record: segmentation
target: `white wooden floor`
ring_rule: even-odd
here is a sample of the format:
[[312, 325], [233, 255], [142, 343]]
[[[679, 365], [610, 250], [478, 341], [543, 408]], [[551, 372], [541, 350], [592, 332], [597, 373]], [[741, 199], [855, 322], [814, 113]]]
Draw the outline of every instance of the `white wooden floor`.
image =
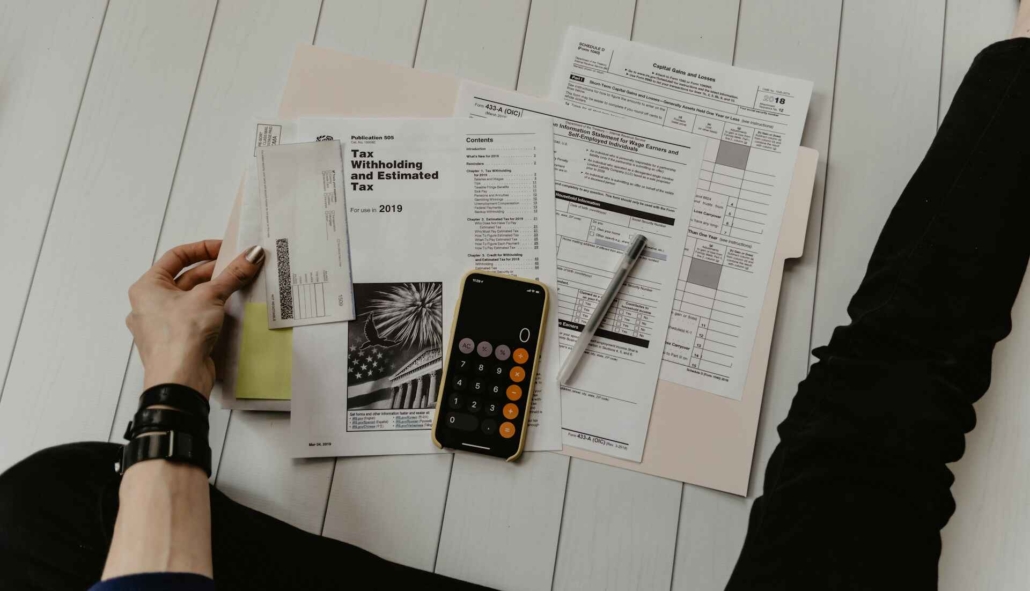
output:
[[[396, 457], [297, 462], [286, 457], [288, 416], [217, 411], [212, 441], [218, 463], [216, 485], [233, 498], [313, 532], [345, 540], [405, 564], [507, 589], [722, 589], [744, 538], [747, 514], [797, 383], [806, 374], [810, 347], [826, 343], [860, 278], [880, 225], [932, 139], [967, 66], [980, 48], [1007, 35], [1016, 10], [1014, 0], [662, 0], [133, 0], [0, 0], [0, 433], [0, 471], [37, 449], [69, 440], [118, 439], [143, 380], [123, 319], [128, 309], [126, 289], [159, 252], [181, 242], [221, 235], [246, 158], [250, 118], [275, 114], [295, 44], [309, 43], [543, 95], [564, 28], [572, 23], [707, 58], [813, 80], [815, 89], [804, 142], [822, 153], [804, 258], [787, 265], [749, 499], [549, 454], [529, 454], [518, 468], [471, 456]], [[940, 570], [943, 589], [1026, 589], [1030, 580], [1029, 428], [1030, 296], [1017, 303], [1014, 333], [997, 351], [994, 386], [977, 408], [980, 422], [956, 471], [958, 511], [946, 529]]]

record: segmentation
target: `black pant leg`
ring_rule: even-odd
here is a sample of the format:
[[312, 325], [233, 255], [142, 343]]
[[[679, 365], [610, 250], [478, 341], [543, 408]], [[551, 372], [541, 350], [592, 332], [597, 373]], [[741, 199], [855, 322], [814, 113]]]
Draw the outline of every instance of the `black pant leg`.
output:
[[37, 453], [0, 474], [0, 589], [85, 590], [100, 578], [110, 543], [117, 506], [117, 490], [120, 479], [114, 470], [115, 462], [120, 461], [120, 446], [104, 443], [81, 443], [50, 448]]
[[994, 44], [979, 55], [964, 80], [930, 150], [896, 204], [880, 236], [861, 285], [848, 307], [851, 324], [835, 330], [829, 345], [814, 351], [819, 360], [799, 388], [787, 418], [778, 428], [781, 439], [768, 465], [764, 494], [752, 507], [747, 537], [728, 589], [936, 589], [941, 530], [955, 510], [950, 488], [954, 478], [945, 465], [961, 458], [965, 434], [975, 426], [973, 404], [989, 387], [992, 349], [1011, 329], [1010, 312], [1030, 256], [1030, 115], [1030, 40], [1020, 39]]
[[[118, 506], [119, 477], [112, 468], [120, 458], [121, 446], [107, 443], [81, 443], [59, 446], [38, 452], [0, 475], [0, 589], [83, 590], [99, 580], [109, 548]], [[221, 590], [242, 589], [394, 589], [406, 587], [425, 589], [480, 589], [484, 588], [390, 562], [352, 545], [312, 534], [238, 504], [212, 487], [211, 496], [213, 562], [216, 586]]]
[[353, 588], [390, 590], [406, 588], [432, 590], [482, 590], [486, 588], [391, 562], [349, 544], [309, 533], [235, 502], [216, 489], [212, 489], [212, 532], [215, 581], [218, 589], [303, 589], [308, 590]]

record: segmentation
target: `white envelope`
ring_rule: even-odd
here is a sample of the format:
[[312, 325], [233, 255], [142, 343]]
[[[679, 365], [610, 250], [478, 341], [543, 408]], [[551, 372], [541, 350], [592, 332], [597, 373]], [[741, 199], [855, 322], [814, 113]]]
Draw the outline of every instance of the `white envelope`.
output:
[[269, 327], [273, 329], [354, 320], [354, 310], [341, 147], [339, 140], [263, 147], [257, 150], [258, 186], [262, 220], [262, 242], [272, 272], [265, 272]]

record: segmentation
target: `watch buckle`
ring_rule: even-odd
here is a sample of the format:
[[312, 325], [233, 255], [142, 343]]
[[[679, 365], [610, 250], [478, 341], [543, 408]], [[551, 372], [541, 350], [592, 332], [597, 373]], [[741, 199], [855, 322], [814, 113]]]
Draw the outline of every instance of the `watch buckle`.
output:
[[129, 445], [127, 444], [122, 447], [121, 461], [116, 464], [116, 471], [120, 477], [124, 474], [128, 463], [129, 457], [128, 458]]

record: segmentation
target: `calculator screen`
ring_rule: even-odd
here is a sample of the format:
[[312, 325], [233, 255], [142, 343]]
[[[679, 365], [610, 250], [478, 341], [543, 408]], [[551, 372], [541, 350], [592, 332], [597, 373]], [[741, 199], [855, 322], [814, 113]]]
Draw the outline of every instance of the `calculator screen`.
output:
[[536, 362], [546, 298], [545, 289], [539, 285], [511, 278], [473, 273], [466, 277], [456, 318], [452, 341], [449, 345], [446, 372], [436, 430], [437, 440], [446, 447], [508, 458], [517, 451], [525, 428], [531, 390], [530, 386]]

